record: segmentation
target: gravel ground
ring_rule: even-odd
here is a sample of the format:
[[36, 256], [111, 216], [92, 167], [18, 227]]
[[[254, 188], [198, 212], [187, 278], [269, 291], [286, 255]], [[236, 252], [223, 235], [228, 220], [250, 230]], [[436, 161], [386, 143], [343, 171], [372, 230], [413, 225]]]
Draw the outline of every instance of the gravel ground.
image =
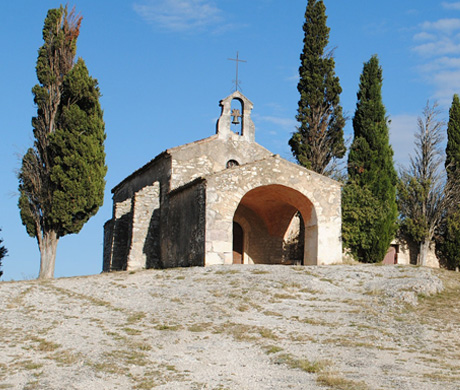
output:
[[460, 388], [460, 279], [459, 273], [404, 266], [347, 265], [313, 267], [262, 266], [235, 265], [185, 269], [151, 270], [133, 273], [124, 272], [47, 281], [0, 282], [0, 389], [222, 389], [254, 390], [269, 389], [345, 389], [451, 390]]

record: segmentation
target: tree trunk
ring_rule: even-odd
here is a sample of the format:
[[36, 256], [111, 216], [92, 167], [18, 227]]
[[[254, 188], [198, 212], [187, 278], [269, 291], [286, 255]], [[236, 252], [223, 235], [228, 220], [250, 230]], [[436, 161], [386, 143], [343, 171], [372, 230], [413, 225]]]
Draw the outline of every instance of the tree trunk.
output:
[[50, 279], [54, 278], [54, 274], [56, 253], [57, 246], [58, 242], [57, 233], [54, 231], [49, 231], [44, 233], [39, 245], [40, 251], [40, 270], [39, 274], [38, 279]]
[[422, 266], [426, 266], [427, 264], [427, 256], [428, 254], [430, 241], [429, 240], [425, 240], [420, 243], [419, 256], [419, 260], [418, 265]]

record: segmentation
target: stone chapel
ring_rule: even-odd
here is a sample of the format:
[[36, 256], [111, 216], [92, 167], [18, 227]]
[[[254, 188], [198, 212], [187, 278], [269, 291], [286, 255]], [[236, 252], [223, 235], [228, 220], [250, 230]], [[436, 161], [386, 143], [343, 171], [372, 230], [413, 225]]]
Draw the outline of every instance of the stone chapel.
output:
[[104, 224], [104, 244], [103, 271], [194, 266], [206, 266], [216, 264], [290, 264], [317, 265], [342, 263], [341, 223], [341, 185], [337, 182], [277, 156], [255, 142], [255, 128], [250, 116], [254, 105], [241, 92], [237, 91], [220, 102], [222, 111], [217, 123], [217, 133], [208, 138], [166, 150], [126, 178], [113, 188], [113, 217]]

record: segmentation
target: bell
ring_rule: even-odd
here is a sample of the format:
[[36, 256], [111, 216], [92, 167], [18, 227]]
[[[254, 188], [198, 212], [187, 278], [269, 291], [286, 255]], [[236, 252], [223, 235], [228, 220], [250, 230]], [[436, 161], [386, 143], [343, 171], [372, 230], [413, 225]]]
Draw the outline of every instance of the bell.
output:
[[231, 115], [233, 117], [232, 124], [238, 125], [240, 123], [238, 118], [241, 117], [240, 111], [237, 109], [233, 109]]

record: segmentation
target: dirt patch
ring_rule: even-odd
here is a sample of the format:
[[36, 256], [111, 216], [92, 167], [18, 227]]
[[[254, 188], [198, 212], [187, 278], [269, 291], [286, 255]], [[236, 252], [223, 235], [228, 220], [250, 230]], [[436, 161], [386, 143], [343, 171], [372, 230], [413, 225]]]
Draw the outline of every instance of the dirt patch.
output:
[[312, 267], [264, 266], [241, 265], [115, 273], [87, 277], [65, 278], [46, 282], [30, 281], [0, 283], [0, 389], [311, 389], [457, 389], [460, 381], [460, 276], [454, 273], [415, 267], [358, 265]]

